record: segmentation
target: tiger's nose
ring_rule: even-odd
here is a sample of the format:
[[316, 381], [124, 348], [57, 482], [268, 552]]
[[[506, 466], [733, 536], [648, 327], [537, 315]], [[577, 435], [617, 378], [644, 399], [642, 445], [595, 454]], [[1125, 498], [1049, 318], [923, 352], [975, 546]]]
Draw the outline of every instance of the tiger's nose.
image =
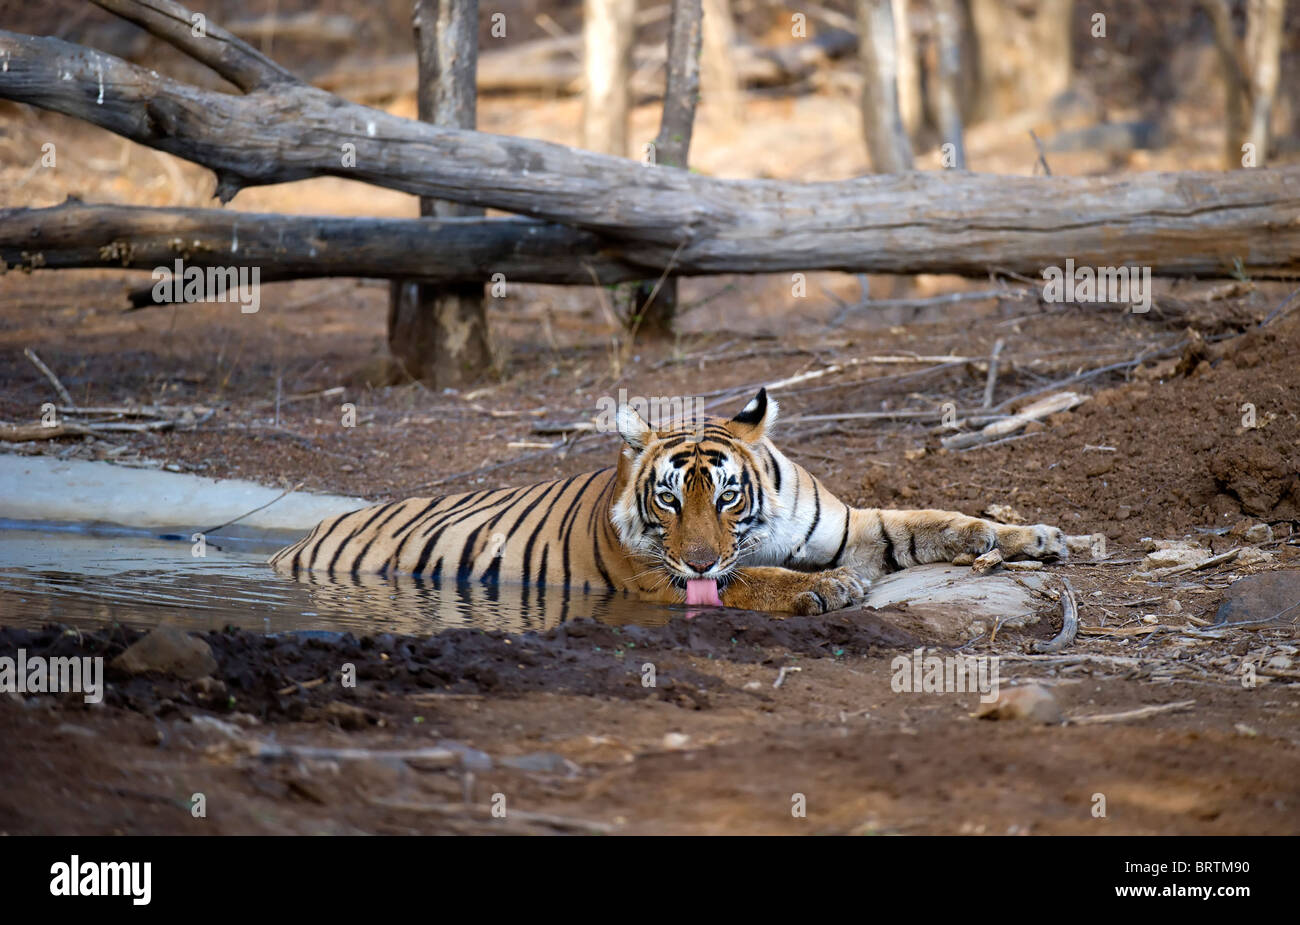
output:
[[687, 550], [684, 555], [685, 562], [698, 572], [705, 572], [717, 563], [717, 554], [704, 547], [694, 547]]

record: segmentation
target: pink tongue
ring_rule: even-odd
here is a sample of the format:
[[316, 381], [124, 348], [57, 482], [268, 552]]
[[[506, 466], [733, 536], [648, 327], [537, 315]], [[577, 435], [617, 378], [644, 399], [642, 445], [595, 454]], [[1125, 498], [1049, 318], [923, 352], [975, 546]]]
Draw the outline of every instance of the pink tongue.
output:
[[686, 605], [700, 605], [723, 606], [718, 593], [716, 579], [688, 579], [686, 583]]

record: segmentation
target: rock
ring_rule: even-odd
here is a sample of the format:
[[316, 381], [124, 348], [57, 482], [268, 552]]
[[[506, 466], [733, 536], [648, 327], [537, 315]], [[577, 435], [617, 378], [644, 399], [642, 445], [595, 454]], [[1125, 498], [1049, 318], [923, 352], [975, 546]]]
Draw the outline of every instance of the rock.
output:
[[995, 548], [975, 559], [971, 567], [974, 574], [981, 575], [985, 575], [992, 572], [1002, 565], [1003, 561], [1003, 556], [999, 549]]
[[984, 509], [983, 514], [987, 517], [1000, 523], [1016, 525], [1025, 523], [1025, 518], [1014, 508], [1009, 505], [1001, 504], [992, 504]]
[[227, 689], [225, 683], [219, 679], [215, 679], [208, 676], [197, 678], [191, 683], [196, 692], [205, 697], [223, 697], [227, 695]]
[[1256, 523], [1247, 529], [1244, 534], [1244, 537], [1247, 542], [1253, 544], [1259, 544], [1272, 541], [1274, 537], [1272, 529], [1270, 525], [1266, 523]]
[[1245, 547], [1240, 550], [1235, 560], [1235, 564], [1242, 566], [1265, 564], [1272, 562], [1275, 554], [1251, 547]]
[[1011, 571], [1039, 571], [1044, 568], [1043, 563], [1038, 560], [1025, 560], [1023, 561], [1011, 561], [1003, 563], [1003, 567]]
[[1160, 544], [1150, 549], [1141, 564], [1141, 569], [1146, 571], [1199, 563], [1210, 557], [1209, 551], [1198, 545], [1182, 541], [1169, 542], [1155, 541]]
[[671, 732], [666, 734], [663, 739], [663, 747], [670, 750], [680, 750], [686, 748], [690, 740], [690, 736], [679, 732]]
[[1114, 470], [1115, 461], [1113, 456], [1108, 454], [1097, 456], [1089, 460], [1085, 466], [1085, 476], [1090, 477], [1095, 477], [1109, 473]]
[[1291, 658], [1285, 655], [1277, 655], [1268, 660], [1266, 664], [1266, 668], [1285, 671], [1292, 667], [1293, 661]]
[[570, 777], [577, 776], [581, 771], [581, 767], [561, 755], [550, 752], [535, 752], [522, 755], [498, 758], [498, 765], [524, 771], [564, 775]]
[[341, 701], [333, 701], [320, 711], [321, 717], [326, 720], [335, 722], [341, 728], [345, 730], [357, 730], [367, 728], [370, 723], [370, 716], [364, 709]]
[[56, 734], [86, 738], [94, 738], [98, 736], [97, 732], [89, 728], [69, 723], [62, 723], [55, 730]]
[[1238, 623], [1270, 619], [1281, 613], [1292, 618], [1300, 614], [1300, 570], [1288, 569], [1280, 569], [1248, 576], [1232, 584], [1219, 607], [1215, 619], [1215, 625]]
[[193, 680], [211, 675], [219, 668], [207, 643], [172, 625], [164, 624], [157, 627], [132, 645], [112, 661], [111, 667], [129, 674], [142, 674], [152, 672], [174, 676], [186, 680]]
[[1039, 685], [1027, 685], [1022, 687], [1003, 688], [994, 703], [982, 703], [974, 715], [981, 719], [1005, 720], [1024, 719], [1045, 724], [1054, 724], [1062, 722], [1064, 718], [1059, 704], [1051, 691]]
[[437, 747], [453, 751], [460, 755], [461, 765], [464, 769], [478, 771], [492, 770], [493, 760], [488, 754], [458, 741], [448, 740], [441, 740], [435, 743]]

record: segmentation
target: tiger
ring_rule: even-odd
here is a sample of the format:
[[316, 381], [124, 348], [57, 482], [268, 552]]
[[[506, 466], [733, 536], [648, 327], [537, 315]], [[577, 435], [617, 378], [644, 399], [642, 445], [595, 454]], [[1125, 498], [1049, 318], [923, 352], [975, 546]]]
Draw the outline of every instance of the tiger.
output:
[[778, 419], [779, 403], [762, 389], [731, 419], [711, 417], [653, 427], [632, 406], [620, 405], [615, 423], [622, 442], [615, 466], [523, 487], [414, 498], [371, 506], [322, 521], [308, 536], [274, 554], [269, 563], [282, 574], [412, 575], [440, 583], [521, 583], [525, 587], [560, 586], [589, 593], [622, 593], [650, 603], [722, 606], [778, 614], [817, 615], [862, 602], [873, 580], [901, 569], [999, 550], [1005, 558], [1066, 559], [1068, 546], [1060, 528], [1047, 525], [1008, 525], [951, 511], [856, 508], [838, 499], [817, 478], [778, 450], [768, 436]]

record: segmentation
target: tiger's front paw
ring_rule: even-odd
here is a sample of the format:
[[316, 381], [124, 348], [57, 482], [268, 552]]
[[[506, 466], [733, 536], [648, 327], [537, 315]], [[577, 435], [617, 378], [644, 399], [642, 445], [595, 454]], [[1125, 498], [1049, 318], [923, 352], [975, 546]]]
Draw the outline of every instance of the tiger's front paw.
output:
[[1065, 534], [1058, 528], [1044, 524], [1022, 527], [1003, 527], [999, 528], [998, 547], [1007, 557], [1017, 555], [1037, 559], [1064, 559], [1068, 557], [1068, 549]]
[[848, 566], [817, 573], [811, 575], [811, 587], [795, 596], [791, 609], [797, 615], [816, 615], [840, 609], [865, 599], [870, 583], [865, 576]]

